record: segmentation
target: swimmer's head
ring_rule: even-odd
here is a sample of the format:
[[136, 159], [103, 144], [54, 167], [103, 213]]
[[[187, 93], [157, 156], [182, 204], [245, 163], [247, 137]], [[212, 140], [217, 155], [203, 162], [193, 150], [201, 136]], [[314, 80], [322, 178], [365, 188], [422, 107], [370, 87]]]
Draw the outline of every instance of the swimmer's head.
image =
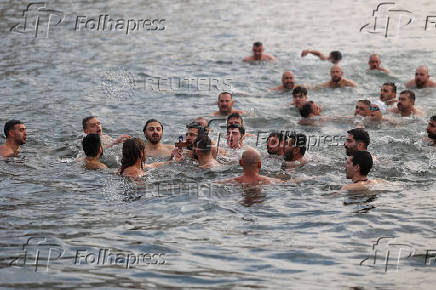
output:
[[331, 51], [329, 55], [328, 60], [329, 61], [334, 64], [336, 64], [340, 62], [342, 58], [342, 53], [339, 51]]
[[231, 113], [232, 112], [232, 108], [234, 104], [234, 102], [232, 99], [232, 94], [227, 92], [221, 92], [223, 93], [219, 94], [218, 99], [217, 106], [218, 104], [220, 114], [225, 116]]
[[255, 42], [252, 49], [254, 57], [257, 60], [261, 60], [262, 55], [264, 50], [263, 48], [263, 44], [260, 42]]
[[369, 119], [373, 121], [381, 121], [382, 119], [382, 112], [378, 104], [371, 104], [370, 108]]
[[102, 129], [101, 122], [94, 116], [90, 116], [83, 119], [82, 122], [83, 129], [85, 134], [97, 134], [101, 136], [102, 134]]
[[427, 128], [427, 133], [429, 138], [434, 140], [435, 142], [436, 140], [436, 115], [435, 115], [430, 118]]
[[267, 152], [271, 155], [279, 155], [280, 153], [280, 147], [284, 146], [283, 145], [284, 139], [283, 133], [273, 132], [268, 136], [267, 141]]
[[395, 83], [391, 82], [386, 82], [388, 83], [384, 83], [381, 89], [380, 94], [380, 100], [384, 102], [387, 102], [396, 98], [397, 87], [396, 87]]
[[282, 76], [282, 84], [285, 89], [291, 89], [294, 87], [295, 83], [295, 77], [293, 72], [289, 71], [285, 71]]
[[359, 100], [356, 105], [354, 114], [355, 116], [360, 115], [358, 116], [366, 117], [369, 115], [370, 111], [371, 102], [368, 100]]
[[296, 108], [300, 108], [306, 101], [307, 103], [307, 89], [304, 87], [298, 86], [293, 89], [292, 94], [294, 102], [294, 104]]
[[82, 145], [84, 152], [87, 157], [98, 157], [102, 155], [103, 155], [103, 148], [101, 142], [100, 135], [96, 134], [87, 134], [82, 140]]
[[344, 144], [344, 146], [346, 150], [346, 154], [347, 156], [351, 156], [353, 152], [360, 151], [366, 151], [368, 146], [370, 143], [370, 137], [369, 135], [364, 129], [360, 128], [357, 128], [347, 131], [348, 135]]
[[289, 137], [289, 142], [285, 145], [284, 156], [284, 160], [289, 162], [290, 161], [295, 161], [298, 156], [304, 156], [305, 153], [307, 148], [306, 146], [307, 142], [307, 138], [305, 134], [298, 133], [300, 134], [291, 134]]
[[340, 66], [339, 65], [335, 65], [331, 67], [330, 71], [331, 79], [333, 82], [337, 82], [341, 81], [343, 74], [343, 72]]
[[206, 130], [201, 124], [196, 122], [192, 122], [185, 127], [187, 127], [186, 138], [186, 142], [187, 148], [188, 150], [192, 150], [193, 145], [197, 138], [203, 135], [207, 135]]
[[146, 123], [143, 129], [144, 134], [147, 141], [154, 145], [158, 144], [160, 141], [162, 137], [163, 133], [163, 125], [158, 120], [154, 119], [149, 119]]
[[381, 62], [380, 57], [376, 54], [372, 54], [369, 59], [368, 63], [370, 68], [370, 70], [379, 69]]
[[425, 84], [429, 81], [429, 77], [428, 68], [425, 66], [418, 66], [415, 73], [415, 80], [416, 86], [417, 88], [421, 88], [425, 86]]
[[239, 163], [244, 169], [244, 171], [253, 171], [260, 172], [261, 164], [261, 156], [258, 151], [257, 151], [253, 149], [249, 149], [249, 150], [244, 151], [240, 160], [239, 159]]
[[13, 140], [15, 144], [20, 145], [18, 146], [25, 144], [26, 142], [26, 128], [24, 124], [24, 123], [19, 120], [10, 120], [5, 123], [4, 129], [4, 133], [7, 140]]
[[243, 120], [239, 113], [235, 112], [231, 114], [227, 117], [227, 126], [234, 124], [238, 124], [242, 126], [243, 126]]
[[371, 169], [373, 165], [373, 160], [371, 154], [367, 151], [357, 151], [352, 153], [347, 159], [346, 166], [346, 175], [347, 179], [353, 179], [353, 177], [358, 176], [367, 176]]
[[313, 101], [309, 101], [305, 103], [299, 108], [299, 110], [301, 117], [306, 118], [310, 118], [312, 117], [321, 115], [321, 108], [318, 104]]
[[141, 139], [137, 138], [132, 138], [128, 139], [123, 143], [122, 154], [120, 173], [121, 175], [125, 169], [131, 166], [135, 165], [135, 164], [138, 160], [138, 158], [141, 162], [141, 169], [142, 167], [142, 162], [145, 162], [146, 158], [145, 146], [145, 142]]
[[196, 139], [196, 140], [193, 145], [193, 156], [196, 160], [200, 156], [207, 156], [211, 154], [212, 146], [212, 142], [208, 135], [203, 135]]
[[242, 126], [238, 124], [232, 124], [227, 127], [227, 144], [229, 147], [234, 149], [239, 148], [242, 144], [245, 133], [245, 128]]
[[399, 98], [397, 105], [399, 111], [401, 112], [410, 110], [413, 108], [415, 101], [415, 95], [413, 91], [409, 90], [405, 90], [401, 92]]

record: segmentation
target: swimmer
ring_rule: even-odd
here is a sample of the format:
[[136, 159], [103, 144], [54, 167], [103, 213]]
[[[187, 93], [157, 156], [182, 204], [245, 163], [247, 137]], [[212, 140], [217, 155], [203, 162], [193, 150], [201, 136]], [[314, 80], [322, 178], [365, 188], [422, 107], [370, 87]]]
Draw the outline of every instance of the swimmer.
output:
[[400, 93], [399, 100], [397, 104], [397, 108], [396, 106], [388, 111], [395, 113], [396, 114], [400, 114], [401, 117], [409, 117], [413, 115], [420, 118], [424, 118], [425, 117], [425, 113], [414, 106], [415, 100], [415, 94], [413, 91], [409, 90], [405, 90]]
[[227, 144], [230, 148], [235, 149], [240, 149], [244, 147], [243, 142], [245, 135], [245, 128], [242, 126], [238, 124], [232, 124], [227, 127]]
[[143, 129], [144, 134], [147, 141], [145, 148], [148, 156], [160, 156], [169, 157], [174, 149], [174, 145], [165, 144], [161, 144], [160, 142], [162, 138], [163, 134], [163, 126], [158, 120], [154, 119], [149, 119], [146, 123]]
[[354, 116], [360, 116], [365, 117], [369, 116], [370, 112], [371, 102], [368, 100], [359, 100], [356, 105], [355, 109]]
[[82, 146], [86, 156], [84, 159], [84, 167], [87, 169], [103, 169], [108, 167], [100, 162], [100, 158], [103, 154], [103, 147], [101, 144], [100, 135], [96, 134], [88, 134], [83, 138], [82, 142]]
[[388, 83], [384, 83], [380, 91], [380, 100], [384, 102], [386, 105], [391, 106], [395, 104], [397, 102], [396, 97], [397, 88], [395, 84], [392, 82], [386, 82]]
[[253, 55], [251, 56], [249, 56], [243, 59], [244, 62], [263, 61], [275, 61], [276, 59], [272, 56], [264, 52], [263, 44], [260, 42], [255, 42], [253, 45], [252, 52], [253, 50]]
[[339, 65], [335, 65], [331, 67], [330, 72], [331, 80], [328, 82], [323, 83], [318, 86], [318, 87], [331, 88], [335, 88], [352, 87], [356, 88], [357, 86], [358, 85], [354, 82], [345, 78], [343, 78], [343, 72], [340, 66]]
[[198, 167], [201, 168], [211, 168], [216, 167], [221, 165], [217, 162], [213, 156], [212, 151], [213, 148], [211, 140], [207, 135], [204, 135], [200, 137], [194, 142], [193, 149], [193, 154], [194, 158], [198, 160]]
[[356, 151], [351, 155], [347, 158], [346, 165], [346, 179], [352, 179], [353, 183], [342, 186], [342, 190], [368, 190], [368, 185], [382, 181], [383, 180], [369, 180], [367, 176], [369, 173], [373, 165], [373, 160], [371, 154], [367, 151]]
[[217, 104], [219, 109], [220, 110], [213, 113], [213, 116], [227, 116], [235, 112], [239, 114], [243, 114], [246, 113], [240, 110], [233, 110], [232, 108], [234, 104], [234, 102], [232, 99], [232, 94], [227, 92], [223, 92], [218, 96], [218, 100]]
[[102, 129], [101, 122], [94, 116], [85, 117], [82, 121], [83, 130], [86, 135], [91, 134], [96, 134], [100, 135], [101, 141], [104, 149], [106, 149], [113, 146], [117, 144], [119, 144], [130, 138], [131, 138], [131, 136], [124, 134], [115, 140], [108, 135], [102, 133]]
[[278, 133], [279, 132], [273, 132], [271, 133], [270, 133], [267, 139], [266, 145], [268, 154], [271, 155], [275, 155], [280, 156], [284, 155], [284, 143], [285, 145], [284, 135], [282, 132]]
[[6, 142], [2, 145], [0, 145], [0, 156], [5, 157], [11, 157], [18, 156], [20, 150], [20, 146], [26, 144], [26, 128], [23, 122], [16, 120], [10, 120], [5, 123], [4, 129], [4, 133], [6, 138]]
[[388, 70], [381, 66], [381, 60], [378, 54], [373, 54], [369, 57], [368, 66], [369, 64], [369, 68], [367, 71], [374, 70], [383, 71], [381, 72], [389, 73], [389, 70]]
[[436, 146], [436, 115], [433, 115], [430, 119], [426, 130], [428, 135], [428, 137], [425, 137], [423, 141], [429, 145], [434, 146]]
[[321, 60], [326, 61], [326, 60], [331, 62], [333, 64], [338, 64], [342, 59], [342, 55], [340, 51], [331, 51], [328, 57], [327, 57], [323, 54], [320, 52], [316, 50], [303, 50], [301, 54], [301, 57], [305, 57], [308, 54], [312, 54], [319, 57]]
[[278, 91], [289, 91], [295, 88], [296, 86], [295, 81], [295, 77], [293, 72], [289, 71], [285, 71], [282, 75], [282, 80], [281, 78], [282, 83], [283, 84], [277, 87], [273, 88], [269, 89], [271, 90]]
[[415, 79], [411, 80], [405, 84], [407, 89], [414, 88], [418, 88], [416, 89], [425, 88], [436, 88], [436, 84], [434, 81], [430, 80], [430, 76], [427, 67], [422, 65], [423, 66], [418, 66], [415, 73]]
[[368, 133], [364, 129], [360, 128], [356, 128], [351, 130], [347, 131], [348, 135], [344, 144], [344, 146], [346, 150], [346, 154], [347, 156], [351, 156], [354, 152], [359, 151], [367, 151], [367, 147], [369, 146], [370, 142], [370, 137]]
[[135, 178], [144, 176], [146, 173], [143, 166], [143, 161], [144, 163], [146, 159], [145, 146], [145, 142], [138, 138], [132, 138], [126, 140], [123, 145], [122, 152], [121, 166], [119, 169], [119, 174], [125, 176]]
[[302, 118], [299, 122], [300, 125], [314, 125], [318, 124], [319, 121], [323, 121], [320, 119], [316, 120], [315, 118], [319, 116], [321, 116], [321, 108], [318, 104], [313, 101], [309, 101], [305, 103], [298, 109]]
[[293, 99], [290, 104], [295, 106], [295, 108], [300, 109], [303, 104], [307, 102], [307, 89], [304, 87], [298, 86], [294, 88], [292, 92]]
[[379, 101], [375, 101], [377, 102], [371, 103], [369, 115], [365, 121], [366, 126], [367, 125], [371, 125], [375, 123], [380, 123], [378, 122], [384, 121], [389, 122], [389, 123], [394, 125], [398, 125], [398, 121], [394, 119], [389, 118], [383, 115], [386, 111], [386, 106], [383, 102]]
[[307, 138], [305, 134], [292, 134], [289, 138], [289, 142], [285, 145], [284, 156], [284, 160], [282, 168], [286, 169], [301, 166], [307, 163], [307, 159], [304, 157], [306, 150]]
[[264, 176], [260, 175], [261, 163], [261, 156], [258, 151], [253, 149], [249, 149], [243, 152], [242, 157], [239, 161], [239, 163], [243, 168], [243, 175], [238, 177], [233, 178], [221, 181], [220, 183], [235, 183], [253, 185], [263, 185], [282, 182], [280, 179], [271, 178]]
[[[237, 124], [243, 127], [244, 127], [244, 124], [243, 119], [240, 115], [239, 113], [235, 112], [231, 114], [227, 117], [227, 122], [226, 126], [228, 127], [230, 125]], [[256, 135], [254, 134], [249, 133], [245, 133], [245, 136], [243, 137], [256, 137]]]

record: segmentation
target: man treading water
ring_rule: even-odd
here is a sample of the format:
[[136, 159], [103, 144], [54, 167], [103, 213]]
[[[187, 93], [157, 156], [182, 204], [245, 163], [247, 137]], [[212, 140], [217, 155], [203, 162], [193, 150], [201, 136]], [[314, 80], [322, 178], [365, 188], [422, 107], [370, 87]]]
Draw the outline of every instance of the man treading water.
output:
[[433, 115], [430, 119], [426, 129], [428, 137], [425, 137], [423, 141], [432, 146], [436, 146], [436, 115]]
[[408, 117], [415, 116], [421, 118], [425, 117], [425, 113], [414, 106], [416, 97], [414, 92], [410, 90], [405, 90], [400, 93], [399, 100], [396, 107], [389, 109], [389, 111], [398, 114], [402, 117]]
[[217, 103], [219, 110], [212, 114], [214, 116], [227, 116], [233, 113], [244, 114], [244, 111], [238, 110], [233, 110], [233, 108], [234, 102], [232, 98], [232, 94], [231, 94], [227, 92], [222, 92], [218, 97], [218, 101]]
[[397, 102], [396, 97], [397, 88], [395, 84], [392, 82], [387, 82], [383, 84], [381, 89], [380, 92], [380, 100], [386, 104], [386, 105], [391, 106], [395, 104]]
[[26, 128], [23, 122], [16, 120], [10, 120], [5, 123], [4, 129], [4, 133], [6, 138], [6, 142], [2, 145], [0, 145], [0, 156], [5, 157], [10, 157], [17, 156], [20, 151], [20, 146], [26, 144]]
[[84, 167], [87, 169], [103, 169], [108, 167], [100, 161], [100, 158], [103, 153], [103, 147], [101, 144], [100, 135], [96, 134], [88, 134], [83, 138], [82, 142], [82, 146], [86, 156], [84, 159]]
[[389, 70], [381, 66], [381, 60], [378, 54], [372, 54], [369, 58], [369, 59], [368, 63], [369, 67], [368, 71], [374, 70], [381, 71], [387, 73], [389, 73]]
[[115, 140], [111, 137], [109, 135], [103, 134], [102, 129], [101, 122], [94, 116], [85, 117], [82, 121], [83, 130], [85, 134], [96, 134], [100, 135], [101, 141], [102, 144], [104, 149], [106, 149], [117, 144], [121, 143], [130, 138], [131, 138], [131, 136], [124, 134]]
[[370, 137], [368, 133], [368, 132], [361, 128], [356, 128], [351, 130], [347, 131], [348, 135], [344, 144], [344, 146], [346, 150], [346, 154], [347, 156], [351, 156], [354, 152], [361, 151], [367, 151], [367, 147], [369, 146], [370, 142]]
[[373, 160], [371, 154], [367, 151], [356, 151], [351, 154], [347, 159], [345, 168], [346, 168], [346, 179], [352, 179], [352, 184], [343, 185], [342, 190], [368, 190], [368, 185], [382, 181], [380, 180], [371, 180], [367, 177], [373, 165]]
[[331, 67], [330, 72], [331, 80], [328, 82], [323, 83], [319, 85], [319, 87], [332, 88], [354, 87], [358, 85], [354, 82], [345, 78], [343, 78], [343, 72], [340, 66], [339, 65], [335, 65]]
[[174, 145], [160, 143], [163, 135], [163, 126], [158, 120], [154, 119], [149, 119], [146, 123], [143, 130], [145, 137], [147, 141], [145, 149], [146, 149], [147, 156], [158, 156], [169, 157], [174, 149]]
[[434, 81], [430, 80], [430, 77], [427, 66], [418, 66], [415, 73], [415, 78], [406, 83], [406, 88], [418, 88], [416, 89], [425, 88], [436, 88], [436, 84]]
[[300, 86], [298, 86], [293, 89], [292, 94], [293, 99], [290, 104], [295, 106], [295, 108], [300, 109], [303, 104], [307, 102], [307, 88]]
[[295, 88], [296, 86], [295, 81], [295, 77], [293, 72], [291, 71], [285, 71], [282, 75], [282, 80], [281, 78], [282, 83], [283, 84], [279, 86], [274, 88], [271, 88], [271, 90], [280, 91], [278, 90], [286, 91], [284, 92], [289, 91]]
[[242, 60], [245, 62], [264, 61], [274, 61], [276, 60], [273, 56], [266, 53], [264, 53], [264, 51], [263, 44], [260, 42], [255, 42], [253, 45], [252, 52], [253, 50], [253, 55], [247, 57]]
[[319, 57], [320, 59], [324, 61], [328, 61], [332, 63], [333, 64], [338, 64], [342, 59], [342, 53], [339, 51], [331, 51], [328, 57], [321, 53], [320, 51], [316, 50], [303, 50], [301, 54], [301, 57], [305, 57], [308, 54], [312, 54]]

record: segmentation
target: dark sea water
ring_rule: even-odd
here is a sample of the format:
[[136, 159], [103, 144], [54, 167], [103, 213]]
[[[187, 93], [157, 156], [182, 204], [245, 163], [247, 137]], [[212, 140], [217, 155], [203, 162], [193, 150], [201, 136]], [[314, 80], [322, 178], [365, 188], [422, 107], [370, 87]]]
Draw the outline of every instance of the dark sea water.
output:
[[[246, 142], [260, 151], [263, 157], [262, 173], [271, 177], [282, 177], [303, 181], [250, 189], [216, 184], [218, 180], [237, 176], [242, 170], [236, 163], [212, 170], [200, 170], [190, 161], [150, 170], [141, 185], [115, 175], [121, 155], [121, 144], [105, 151], [105, 159], [111, 168], [104, 172], [87, 171], [74, 161], [81, 153], [82, 118], [94, 114], [101, 120], [104, 132], [114, 137], [124, 134], [143, 138], [142, 129], [147, 119], [156, 118], [164, 124], [164, 143], [174, 143], [190, 121], [215, 111], [218, 92], [231, 86], [236, 108], [249, 112], [244, 119], [248, 133], [293, 130], [315, 136], [343, 136], [355, 125], [351, 122], [328, 123], [320, 127], [301, 127], [297, 112], [289, 107], [291, 95], [267, 90], [279, 85], [282, 71], [293, 70], [298, 83], [313, 85], [329, 80], [330, 65], [312, 56], [300, 57], [301, 49], [342, 50], [344, 58], [341, 64], [345, 77], [359, 83], [358, 89], [309, 90], [309, 98], [321, 104], [325, 116], [352, 115], [357, 99], [377, 99], [382, 83], [393, 80], [401, 92], [419, 64], [428, 65], [431, 74], [436, 72], [435, 56], [436, 28], [430, 24], [424, 31], [427, 16], [436, 15], [436, 5], [431, 1], [396, 1], [404, 11], [399, 30], [391, 26], [388, 37], [384, 37], [384, 27], [378, 27], [378, 34], [360, 28], [374, 21], [372, 13], [381, 2], [371, 1], [126, 1], [46, 1], [46, 7], [24, 13], [29, 21], [24, 34], [9, 29], [24, 21], [23, 12], [31, 1], [0, 1], [0, 125], [11, 119], [23, 120], [27, 128], [27, 140], [19, 157], [0, 162], [0, 287], [5, 288], [101, 288], [251, 288], [332, 289], [360, 287], [364, 289], [432, 289], [435, 283], [436, 227], [434, 205], [436, 201], [436, 151], [422, 143], [428, 119], [403, 119], [395, 126], [386, 124], [367, 128], [372, 140], [369, 150], [377, 159], [369, 176], [389, 181], [368, 192], [348, 193], [339, 190], [346, 183], [344, 146], [313, 146], [308, 152], [310, 163], [296, 171], [286, 172], [280, 169], [281, 162], [266, 154], [266, 139], [251, 138]], [[76, 19], [98, 19], [100, 15], [109, 15], [115, 19], [163, 19], [164, 30], [129, 32], [85, 29], [83, 23], [75, 31]], [[255, 41], [263, 41], [266, 51], [277, 58], [277, 62], [252, 65], [241, 62]], [[436, 113], [436, 89], [416, 90], [416, 105], [430, 116]], [[368, 56], [377, 52], [392, 74], [366, 72]], [[211, 134], [215, 140], [225, 132], [223, 121], [213, 122]], [[40, 15], [39, 37], [30, 25], [36, 15]], [[190, 86], [177, 83], [185, 78], [190, 79]], [[48, 13], [52, 13], [51, 26], [47, 31]], [[392, 15], [391, 24], [399, 20]]]

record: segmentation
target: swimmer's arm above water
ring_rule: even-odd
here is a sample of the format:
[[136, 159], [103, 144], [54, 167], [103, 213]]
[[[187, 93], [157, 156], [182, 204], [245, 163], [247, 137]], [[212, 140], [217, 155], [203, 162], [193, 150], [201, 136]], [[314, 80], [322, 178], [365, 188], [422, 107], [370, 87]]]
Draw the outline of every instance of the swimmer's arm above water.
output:
[[323, 54], [319, 51], [315, 50], [303, 50], [301, 54], [301, 57], [305, 57], [308, 54], [312, 54], [319, 57], [320, 59], [325, 61], [326, 60], [329, 58]]

